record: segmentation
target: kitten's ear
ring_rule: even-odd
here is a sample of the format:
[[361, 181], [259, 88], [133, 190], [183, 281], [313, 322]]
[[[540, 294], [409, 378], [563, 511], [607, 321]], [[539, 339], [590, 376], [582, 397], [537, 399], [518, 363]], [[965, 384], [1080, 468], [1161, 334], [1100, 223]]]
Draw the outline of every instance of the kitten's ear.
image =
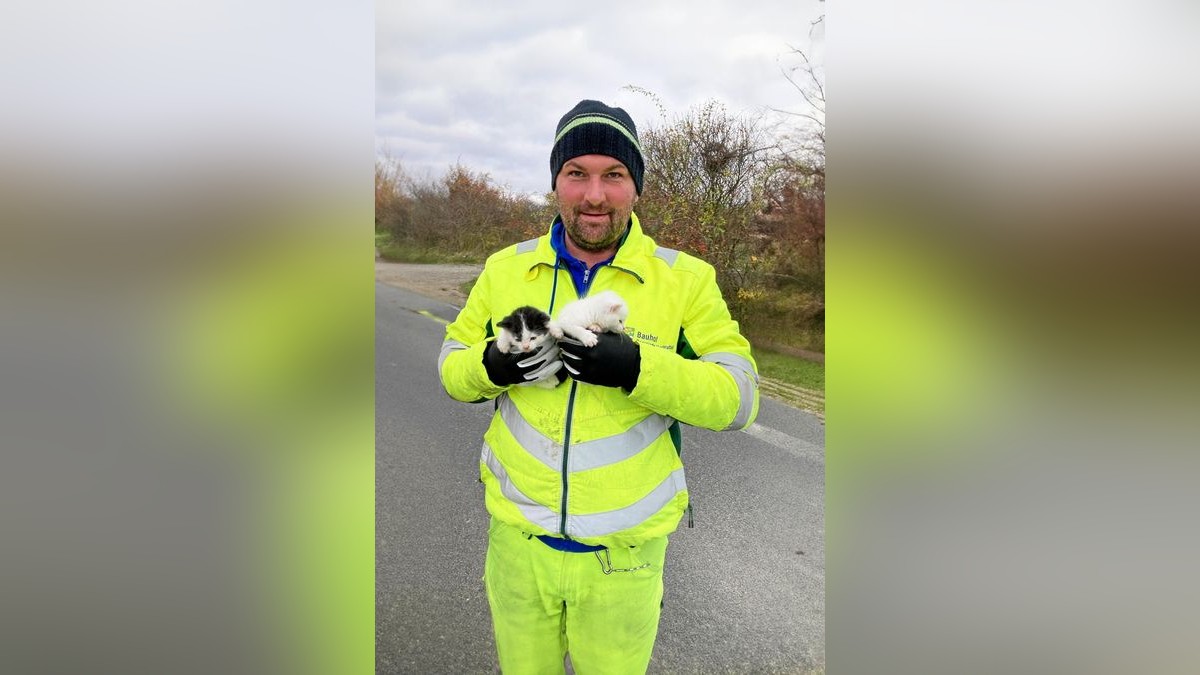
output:
[[550, 320], [549, 315], [542, 311], [532, 307], [527, 322], [532, 329], [539, 331], [545, 331]]

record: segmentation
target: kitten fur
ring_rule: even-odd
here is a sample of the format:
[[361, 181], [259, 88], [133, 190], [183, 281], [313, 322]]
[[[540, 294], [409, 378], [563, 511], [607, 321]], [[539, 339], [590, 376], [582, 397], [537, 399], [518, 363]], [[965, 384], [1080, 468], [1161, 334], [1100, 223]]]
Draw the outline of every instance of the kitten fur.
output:
[[628, 307], [624, 300], [614, 291], [604, 291], [572, 302], [563, 307], [558, 314], [557, 318], [549, 323], [548, 330], [555, 339], [561, 339], [565, 334], [588, 347], [594, 346], [598, 341], [596, 333], [605, 332], [624, 333], [624, 322], [628, 315]]
[[[497, 348], [506, 353], [519, 354], [525, 353], [532, 354], [542, 347], [547, 340], [551, 339], [549, 329], [550, 317], [546, 312], [531, 306], [524, 306], [516, 309], [497, 323]], [[534, 385], [546, 388], [554, 388], [559, 382], [556, 374], [540, 380], [524, 383], [518, 386]]]
[[532, 306], [524, 306], [516, 309], [497, 323], [498, 331], [497, 346], [502, 352], [515, 354], [535, 352], [548, 338], [550, 318], [548, 314]]

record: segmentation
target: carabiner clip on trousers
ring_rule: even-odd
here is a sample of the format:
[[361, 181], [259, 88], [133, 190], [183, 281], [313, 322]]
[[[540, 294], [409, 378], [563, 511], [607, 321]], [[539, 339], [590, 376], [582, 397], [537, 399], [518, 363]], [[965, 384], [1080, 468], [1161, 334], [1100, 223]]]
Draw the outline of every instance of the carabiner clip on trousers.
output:
[[602, 551], [605, 557], [601, 558], [601, 551], [595, 551], [594, 554], [601, 566], [602, 571], [605, 575], [609, 575], [615, 572], [631, 572], [651, 567], [649, 562], [644, 563], [636, 567], [628, 568], [613, 568], [611, 561], [610, 549], [606, 548]]

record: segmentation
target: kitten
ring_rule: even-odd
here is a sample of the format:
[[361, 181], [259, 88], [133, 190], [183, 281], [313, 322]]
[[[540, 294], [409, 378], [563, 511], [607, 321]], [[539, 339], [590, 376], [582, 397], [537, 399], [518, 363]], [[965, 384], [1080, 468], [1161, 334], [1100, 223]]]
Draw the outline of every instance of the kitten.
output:
[[[531, 355], [536, 352], [551, 338], [549, 329], [550, 317], [547, 313], [532, 306], [524, 306], [516, 309], [497, 323], [498, 332], [496, 343], [498, 349], [505, 353], [518, 354], [526, 353]], [[522, 385], [534, 385], [546, 388], [553, 388], [558, 385], [559, 379], [556, 374], [539, 380], [523, 383]]]
[[624, 300], [614, 291], [604, 291], [572, 302], [563, 307], [555, 320], [550, 322], [548, 328], [550, 334], [556, 339], [561, 339], [565, 334], [588, 347], [594, 346], [599, 341], [595, 333], [604, 332], [624, 333], [624, 321], [628, 315], [628, 307]]

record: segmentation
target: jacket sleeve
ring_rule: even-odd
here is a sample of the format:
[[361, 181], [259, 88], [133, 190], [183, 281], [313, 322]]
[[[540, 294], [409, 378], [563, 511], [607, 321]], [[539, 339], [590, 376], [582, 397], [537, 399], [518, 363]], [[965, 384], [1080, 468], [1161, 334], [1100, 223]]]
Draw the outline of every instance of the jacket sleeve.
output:
[[738, 430], [749, 426], [755, 419], [759, 406], [758, 374], [749, 343], [740, 333], [738, 323], [732, 319], [715, 279], [715, 269], [703, 263], [695, 270], [697, 278], [687, 295], [680, 341], [681, 353], [641, 345], [641, 371], [637, 385], [630, 394], [631, 401], [690, 425], [717, 430]]
[[472, 289], [465, 305], [455, 320], [448, 325], [438, 361], [439, 374], [443, 388], [450, 397], [463, 402], [479, 402], [496, 397], [507, 388], [495, 385], [488, 377], [483, 362], [483, 354], [490, 336], [491, 313], [489, 309], [490, 277], [487, 266]]

